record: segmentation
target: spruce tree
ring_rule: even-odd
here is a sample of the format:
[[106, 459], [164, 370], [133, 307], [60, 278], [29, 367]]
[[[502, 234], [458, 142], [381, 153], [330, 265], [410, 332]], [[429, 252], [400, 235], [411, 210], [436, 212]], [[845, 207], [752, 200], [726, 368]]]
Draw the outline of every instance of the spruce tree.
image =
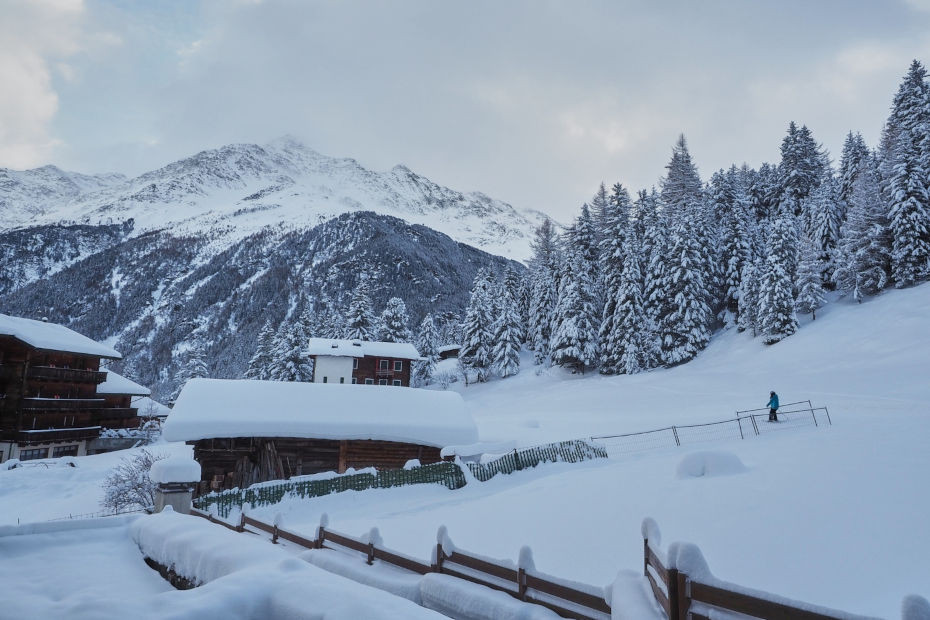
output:
[[419, 387], [429, 384], [439, 359], [439, 335], [432, 315], [428, 313], [423, 319], [420, 324], [416, 341], [416, 347], [421, 359], [414, 363], [413, 370], [414, 384]]
[[780, 218], [775, 221], [769, 234], [766, 260], [759, 293], [758, 327], [766, 344], [773, 344], [795, 333], [798, 325], [793, 294], [793, 280], [789, 271], [790, 263], [798, 252], [797, 245], [796, 224], [789, 218]]
[[476, 382], [484, 382], [488, 378], [492, 361], [491, 341], [493, 320], [489, 295], [489, 276], [484, 270], [480, 270], [475, 279], [469, 303], [462, 326], [462, 345], [460, 349], [459, 359], [467, 385], [469, 378], [469, 374], [473, 374]]
[[820, 243], [806, 236], [802, 239], [801, 256], [799, 266], [797, 287], [799, 291], [796, 303], [796, 310], [803, 314], [811, 313], [812, 320], [816, 320], [816, 310], [823, 306], [825, 302], [822, 274], [822, 265], [820, 251]]
[[631, 205], [628, 193], [621, 185], [617, 184], [607, 205], [602, 219], [604, 227], [602, 233], [600, 251], [600, 269], [604, 292], [604, 299], [599, 336], [601, 355], [601, 373], [612, 374], [618, 372], [619, 360], [614, 357], [608, 343], [617, 338], [614, 333], [617, 329], [615, 322], [617, 303], [623, 278], [624, 260], [624, 250], [630, 224]]
[[742, 269], [739, 298], [739, 310], [737, 324], [738, 331], [750, 330], [753, 337], [757, 337], [757, 322], [759, 306], [759, 295], [761, 271], [754, 262], [747, 262]]
[[344, 337], [348, 339], [368, 341], [374, 340], [377, 333], [377, 321], [374, 315], [369, 290], [369, 283], [367, 278], [362, 278], [354, 290], [345, 318]]
[[499, 315], [494, 323], [492, 340], [493, 346], [492, 354], [493, 366], [498, 375], [503, 378], [519, 373], [520, 357], [520, 343], [521, 337], [520, 318], [517, 312], [516, 303], [510, 295], [504, 293], [504, 302], [501, 306]]
[[272, 348], [275, 331], [269, 318], [265, 323], [258, 335], [256, 350], [249, 362], [248, 368], [245, 375], [247, 379], [258, 380], [267, 380], [272, 357]]
[[810, 227], [808, 235], [816, 249], [817, 257], [820, 267], [820, 280], [825, 283], [831, 281], [835, 266], [836, 249], [839, 242], [840, 232], [845, 209], [840, 202], [836, 185], [831, 175], [827, 175], [819, 187], [814, 190], [807, 200], [807, 209], [810, 215]]
[[666, 214], [673, 219], [677, 218], [686, 209], [700, 201], [702, 190], [702, 184], [696, 167], [692, 160], [684, 134], [681, 134], [673, 149], [671, 160], [666, 167], [667, 175], [661, 182], [661, 198]]
[[273, 359], [270, 369], [270, 379], [275, 381], [292, 382], [307, 382], [312, 381], [313, 371], [312, 359], [306, 353], [307, 342], [302, 339], [302, 328], [298, 322], [289, 323], [285, 321], [279, 326], [274, 343]]
[[659, 318], [658, 326], [660, 338], [663, 363], [670, 366], [688, 361], [707, 345], [710, 337], [711, 310], [706, 301], [706, 290], [699, 241], [684, 221], [678, 221], [670, 234], [669, 250], [662, 288], [669, 301], [668, 312]]
[[611, 364], [615, 364], [613, 370], [620, 373], [633, 374], [646, 369], [649, 359], [655, 355], [651, 350], [653, 326], [650, 325], [645, 314], [642, 295], [642, 277], [640, 267], [641, 260], [633, 234], [626, 238], [623, 250], [623, 266], [621, 284], [617, 292], [617, 300], [614, 321], [616, 327], [606, 345], [610, 350], [610, 354], [604, 356]]
[[930, 171], [924, 164], [919, 143], [913, 140], [900, 146], [901, 150], [891, 183], [892, 199], [890, 214], [890, 225], [893, 241], [891, 255], [891, 272], [896, 287], [904, 287], [914, 284], [930, 275], [930, 203], [930, 194], [927, 187]]
[[411, 342], [412, 336], [409, 327], [409, 317], [406, 306], [402, 299], [397, 297], [393, 297], [388, 300], [386, 307], [381, 316], [380, 327], [379, 340], [386, 342], [395, 342], [402, 343]]
[[826, 157], [806, 126], [799, 127], [792, 121], [789, 125], [788, 131], [781, 145], [781, 162], [778, 169], [780, 184], [780, 214], [802, 217], [804, 228], [809, 229], [810, 214], [804, 209], [804, 201], [819, 184], [827, 168]]
[[597, 343], [599, 322], [598, 309], [594, 301], [593, 284], [589, 278], [582, 247], [570, 245], [566, 250], [571, 253], [563, 266], [555, 312], [556, 322], [550, 344], [550, 353], [553, 364], [569, 366], [575, 370], [584, 371], [586, 367], [596, 365], [598, 361]]
[[195, 341], [181, 357], [181, 361], [180, 366], [175, 376], [176, 387], [169, 400], [172, 404], [177, 399], [187, 382], [196, 378], [204, 378], [209, 376], [209, 372], [206, 361], [203, 347], [200, 343]]

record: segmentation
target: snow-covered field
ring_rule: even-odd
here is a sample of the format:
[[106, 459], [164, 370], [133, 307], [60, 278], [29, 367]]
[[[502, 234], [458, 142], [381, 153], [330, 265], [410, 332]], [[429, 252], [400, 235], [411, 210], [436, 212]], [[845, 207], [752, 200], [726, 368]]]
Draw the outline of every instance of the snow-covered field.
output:
[[[901, 599], [911, 593], [930, 596], [930, 506], [924, 478], [930, 467], [930, 383], [926, 379], [930, 365], [930, 284], [888, 293], [861, 305], [837, 301], [796, 335], [772, 347], [732, 331], [718, 336], [696, 361], [677, 368], [628, 377], [579, 376], [552, 368], [537, 375], [528, 355], [518, 377], [465, 388], [457, 383], [485, 441], [514, 439], [524, 444], [730, 418], [735, 410], [764, 406], [770, 388], [778, 391], [783, 403], [808, 398], [831, 409], [833, 427], [797, 429], [741, 441], [720, 441], [697, 447], [663, 449], [601, 462], [547, 465], [450, 492], [438, 485], [344, 493], [254, 510], [255, 516], [270, 520], [279, 512], [286, 528], [311, 533], [325, 511], [333, 530], [359, 536], [378, 526], [386, 546], [427, 560], [439, 525], [446, 525], [457, 546], [487, 556], [515, 559], [522, 544], [532, 547], [539, 571], [598, 585], [608, 585], [620, 569], [641, 569], [640, 525], [644, 516], [656, 519], [663, 531], [663, 546], [677, 539], [698, 544], [717, 577], [769, 592], [854, 613], [899, 618]], [[37, 520], [97, 509], [100, 481], [120, 454], [78, 459], [78, 467], [0, 471], [0, 523]]]

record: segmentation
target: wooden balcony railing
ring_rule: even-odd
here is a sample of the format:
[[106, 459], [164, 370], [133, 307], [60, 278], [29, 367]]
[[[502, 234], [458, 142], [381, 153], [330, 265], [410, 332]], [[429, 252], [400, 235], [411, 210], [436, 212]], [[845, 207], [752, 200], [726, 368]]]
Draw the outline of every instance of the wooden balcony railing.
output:
[[102, 408], [99, 412], [94, 421], [100, 421], [116, 419], [124, 419], [137, 417], [138, 413], [138, 408]]
[[75, 410], [95, 410], [104, 408], [105, 399], [48, 398], [24, 398], [22, 401], [22, 409], [30, 411], [39, 411], [43, 410], [50, 411]]
[[379, 369], [375, 371], [376, 377], [393, 377], [396, 371], [389, 369]]
[[69, 383], [90, 383], [99, 384], [105, 381], [106, 377], [106, 372], [87, 370], [45, 366], [33, 366], [28, 369], [27, 378], [34, 380], [59, 381]]
[[19, 431], [16, 436], [17, 442], [23, 445], [32, 445], [44, 443], [68, 441], [81, 441], [94, 439], [98, 437], [101, 429], [100, 425], [99, 426], [88, 427], [64, 429], [41, 429], [25, 431]]

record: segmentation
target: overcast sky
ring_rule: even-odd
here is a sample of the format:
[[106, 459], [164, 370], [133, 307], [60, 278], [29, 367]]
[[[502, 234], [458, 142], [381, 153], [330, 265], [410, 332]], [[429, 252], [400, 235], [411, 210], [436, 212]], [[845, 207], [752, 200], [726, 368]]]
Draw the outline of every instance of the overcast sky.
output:
[[520, 207], [539, 208], [565, 221], [605, 182], [621, 181], [633, 190], [654, 185], [663, 172], [678, 133], [684, 133], [703, 178], [732, 163], [778, 161], [778, 146], [790, 119], [806, 124], [837, 159], [847, 130], [860, 130], [871, 146], [876, 143], [892, 97], [912, 58], [930, 62], [930, 0], [668, 1], [505, 0], [352, 2], [345, 0], [289, 2], [233, 1], [122, 2], [99, 0], [0, 0], [0, 166], [21, 169], [52, 163], [74, 171], [138, 174], [202, 150], [233, 142], [264, 142], [289, 133], [323, 154], [356, 158], [364, 166], [382, 171], [400, 162], [441, 184], [460, 190], [479, 190]]

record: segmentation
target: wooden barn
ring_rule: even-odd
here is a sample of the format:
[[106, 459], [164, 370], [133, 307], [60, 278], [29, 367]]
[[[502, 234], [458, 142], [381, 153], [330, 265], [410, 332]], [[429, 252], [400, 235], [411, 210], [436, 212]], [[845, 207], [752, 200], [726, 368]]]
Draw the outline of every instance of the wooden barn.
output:
[[194, 379], [185, 385], [164, 427], [163, 435], [167, 441], [185, 441], [194, 446], [194, 457], [201, 465], [203, 481], [217, 488], [243, 487], [253, 483], [327, 471], [345, 472], [349, 468], [397, 469], [416, 458], [423, 464], [441, 461], [440, 451], [444, 446], [470, 444], [478, 440], [476, 426], [465, 410], [461, 396], [456, 393], [416, 389], [390, 390], [354, 388], [332, 384], [238, 380]]

